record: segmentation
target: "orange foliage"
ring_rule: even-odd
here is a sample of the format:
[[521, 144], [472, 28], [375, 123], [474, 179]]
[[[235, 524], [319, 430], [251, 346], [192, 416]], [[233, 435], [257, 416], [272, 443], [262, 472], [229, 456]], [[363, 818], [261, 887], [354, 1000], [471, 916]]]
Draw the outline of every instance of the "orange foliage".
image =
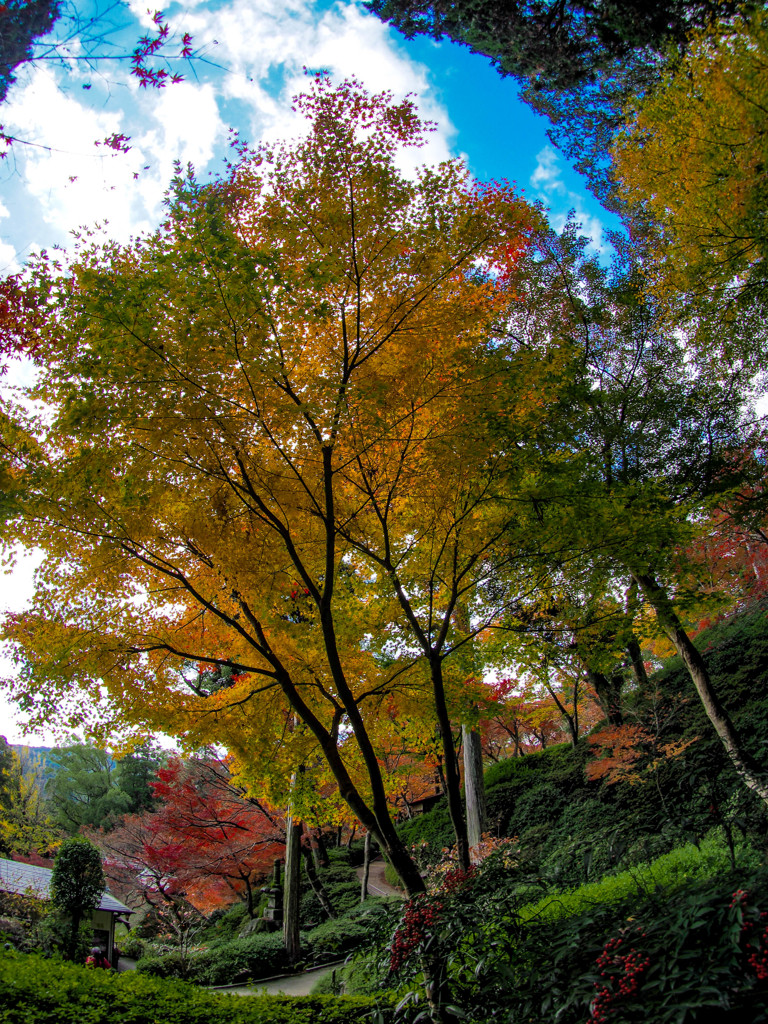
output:
[[663, 761], [681, 755], [696, 739], [674, 741], [659, 745], [650, 731], [639, 725], [624, 724], [620, 726], [610, 726], [587, 738], [596, 758], [586, 766], [587, 779], [591, 781], [601, 780], [609, 785], [621, 782], [635, 784], [643, 782], [642, 773], [656, 769]]

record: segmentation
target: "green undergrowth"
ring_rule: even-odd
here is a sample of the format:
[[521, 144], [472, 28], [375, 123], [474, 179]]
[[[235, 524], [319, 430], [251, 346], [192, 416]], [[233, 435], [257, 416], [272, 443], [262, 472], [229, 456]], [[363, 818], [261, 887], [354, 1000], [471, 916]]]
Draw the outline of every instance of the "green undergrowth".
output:
[[[550, 893], [535, 902], [524, 905], [518, 912], [521, 922], [552, 921], [587, 912], [592, 907], [608, 904], [617, 904], [635, 897], [643, 898], [658, 890], [672, 891], [727, 874], [731, 869], [730, 854], [721, 837], [712, 836], [705, 839], [697, 846], [690, 844], [680, 847], [649, 862], [570, 890]], [[737, 862], [738, 870], [750, 872], [759, 869], [762, 859], [754, 849], [742, 846], [738, 851]]]
[[205, 992], [182, 981], [166, 981], [131, 972], [117, 973], [86, 968], [33, 955], [6, 952], [0, 955], [0, 1023], [5, 1024], [175, 1024], [357, 1024], [370, 1023], [378, 1011], [386, 1021], [391, 1017], [390, 1004], [385, 1000], [362, 997], [309, 996], [303, 997], [262, 996], [251, 998]]
[[[519, 867], [554, 889], [573, 887], [640, 865], [704, 837], [718, 826], [736, 844], [746, 839], [759, 845], [768, 828], [766, 808], [738, 777], [705, 714], [688, 675], [678, 658], [672, 658], [652, 677], [649, 692], [627, 689], [623, 701], [626, 724], [642, 726], [655, 736], [659, 749], [677, 745], [681, 752], [669, 758], [650, 751], [625, 780], [588, 779], [587, 768], [599, 751], [586, 737], [575, 747], [566, 743], [490, 766], [485, 774], [489, 829], [492, 835], [517, 839]], [[764, 762], [768, 748], [768, 618], [764, 606], [711, 627], [695, 638], [712, 676], [717, 693], [739, 729], [749, 753]], [[398, 825], [399, 834], [424, 866], [436, 862], [455, 841], [444, 801], [426, 814]]]

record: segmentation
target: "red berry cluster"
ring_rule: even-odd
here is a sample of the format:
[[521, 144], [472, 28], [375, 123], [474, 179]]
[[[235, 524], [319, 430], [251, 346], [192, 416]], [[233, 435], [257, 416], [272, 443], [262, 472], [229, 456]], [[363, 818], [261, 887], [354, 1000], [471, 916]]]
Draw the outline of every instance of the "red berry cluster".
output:
[[745, 920], [744, 915], [747, 908], [748, 892], [738, 889], [733, 893], [729, 909], [736, 909], [741, 923], [740, 931], [747, 962], [754, 971], [758, 980], [763, 981], [768, 980], [768, 926], [766, 922], [767, 912], [760, 912], [758, 919], [753, 921]]
[[744, 890], [738, 889], [733, 893], [729, 908], [733, 909], [738, 906], [743, 910], [746, 904], [748, 893]]
[[[608, 941], [596, 962], [601, 978], [608, 979], [604, 982], [595, 982], [596, 993], [591, 1005], [591, 1021], [595, 1024], [605, 1024], [616, 1011], [616, 1007], [611, 1005], [621, 998], [635, 994], [639, 988], [640, 978], [650, 963], [650, 959], [641, 955], [633, 946], [625, 952], [621, 952], [620, 948], [625, 942], [624, 938], [618, 937]], [[639, 932], [640, 937], [645, 937], [645, 932]]]
[[422, 898], [417, 897], [408, 903], [400, 926], [395, 933], [390, 954], [390, 973], [399, 970], [426, 937], [428, 933], [439, 921], [443, 905], [441, 901], [433, 899], [429, 902]]

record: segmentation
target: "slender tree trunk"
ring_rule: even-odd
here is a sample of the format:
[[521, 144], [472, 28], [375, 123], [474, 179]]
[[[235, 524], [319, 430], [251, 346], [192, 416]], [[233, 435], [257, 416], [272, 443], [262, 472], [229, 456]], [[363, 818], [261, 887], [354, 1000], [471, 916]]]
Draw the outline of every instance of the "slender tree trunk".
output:
[[[333, 920], [337, 915], [323, 884], [317, 872], [310, 842], [301, 842], [301, 848], [308, 880], [312, 889], [320, 904], [323, 911], [328, 919]], [[300, 837], [302, 831], [300, 825]]]
[[574, 748], [578, 745], [578, 706], [577, 702], [578, 694], [578, 680], [574, 686], [574, 711], [572, 716], [568, 711], [549, 683], [548, 667], [546, 664], [543, 666], [545, 675], [544, 683], [545, 687], [552, 698], [565, 721], [568, 729], [571, 743]]
[[459, 866], [465, 871], [469, 868], [470, 860], [466, 821], [461, 801], [460, 782], [456, 752], [445, 697], [442, 669], [442, 661], [439, 656], [433, 655], [430, 662], [433, 690], [437, 717], [442, 746], [449, 813], [457, 843], [457, 857]]
[[472, 851], [476, 849], [481, 842], [486, 823], [486, 809], [480, 733], [473, 728], [462, 725], [465, 795], [468, 841], [470, 849], [470, 860], [473, 856]]
[[346, 845], [347, 849], [351, 850], [353, 842], [356, 832], [356, 827], [357, 826], [353, 825], [350, 832]]
[[300, 952], [300, 930], [299, 911], [300, 889], [299, 884], [301, 824], [294, 822], [292, 814], [289, 814], [286, 826], [286, 853], [284, 877], [283, 922], [283, 940], [289, 960], [294, 961], [298, 959]]
[[[639, 689], [645, 693], [649, 690], [649, 682], [638, 641], [634, 633], [630, 627], [629, 636], [626, 648], [634, 679]], [[638, 591], [637, 579], [632, 578], [626, 593], [625, 608], [625, 614], [630, 624], [634, 622], [637, 615], [638, 605], [637, 595]]]
[[255, 913], [252, 884], [251, 886], [250, 876], [242, 876], [245, 886], [247, 911], [249, 919], [253, 919]]
[[686, 667], [708, 717], [721, 741], [736, 772], [748, 788], [756, 793], [768, 805], [768, 773], [743, 748], [741, 740], [725, 708], [721, 705], [713, 686], [703, 658], [686, 633], [675, 611], [670, 597], [650, 574], [632, 573], [654, 610], [660, 624]]
[[324, 837], [321, 828], [318, 826], [314, 834], [314, 838], [313, 849], [317, 850], [318, 867], [327, 868], [330, 863]]
[[[373, 765], [369, 770], [369, 777], [372, 783], [378, 780], [374, 786], [374, 808], [370, 808], [355, 786], [340, 753], [336, 738], [324, 727], [292, 682], [290, 677], [283, 668], [277, 674], [281, 687], [293, 709], [314, 734], [337, 782], [339, 793], [365, 828], [371, 831], [376, 839], [382, 852], [397, 872], [408, 894], [413, 895], [425, 891], [426, 887], [417, 867], [397, 833], [390, 817], [380, 768], [363, 725], [360, 726], [367, 742], [362, 743], [360, 735], [356, 734], [361, 751], [365, 748], [369, 753], [363, 755], [368, 767], [369, 755], [373, 758]], [[337, 832], [337, 845], [341, 846], [341, 825]], [[359, 719], [359, 709], [356, 713]]]
[[364, 842], [364, 851], [363, 872], [361, 884], [361, 903], [365, 901], [368, 895], [368, 886], [370, 867], [371, 833], [367, 831]]
[[74, 961], [76, 954], [80, 925], [82, 921], [82, 914], [78, 911], [73, 911], [70, 921], [70, 930], [66, 953], [66, 959], [70, 961]]

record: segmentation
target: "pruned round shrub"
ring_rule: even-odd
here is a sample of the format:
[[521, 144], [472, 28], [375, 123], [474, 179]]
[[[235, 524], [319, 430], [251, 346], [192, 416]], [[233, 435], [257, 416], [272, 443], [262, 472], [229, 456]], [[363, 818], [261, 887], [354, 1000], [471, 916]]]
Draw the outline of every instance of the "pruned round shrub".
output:
[[315, 960], [327, 960], [335, 958], [358, 948], [369, 939], [370, 931], [361, 923], [346, 919], [327, 921], [311, 931], [308, 936]]

